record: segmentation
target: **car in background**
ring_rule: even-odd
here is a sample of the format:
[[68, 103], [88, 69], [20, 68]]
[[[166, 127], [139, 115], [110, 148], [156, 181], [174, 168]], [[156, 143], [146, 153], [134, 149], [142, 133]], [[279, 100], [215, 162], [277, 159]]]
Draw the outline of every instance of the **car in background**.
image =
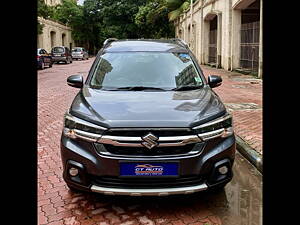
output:
[[72, 59], [76, 59], [77, 60], [79, 59], [84, 60], [84, 59], [88, 60], [89, 56], [87, 51], [82, 47], [76, 47], [72, 49]]
[[58, 62], [63, 62], [67, 64], [72, 63], [72, 59], [71, 52], [69, 48], [64, 46], [56, 46], [58, 47], [53, 47], [51, 51], [52, 57], [53, 62], [60, 63]]
[[38, 69], [42, 69], [43, 70], [46, 66], [51, 67], [52, 67], [53, 62], [52, 61], [52, 56], [49, 54], [48, 54], [46, 50], [41, 48], [38, 48], [37, 51], [37, 67]]

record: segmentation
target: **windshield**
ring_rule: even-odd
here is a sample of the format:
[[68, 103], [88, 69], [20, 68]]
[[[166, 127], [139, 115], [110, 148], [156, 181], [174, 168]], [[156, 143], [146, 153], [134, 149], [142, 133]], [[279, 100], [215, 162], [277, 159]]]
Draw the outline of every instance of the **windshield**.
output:
[[83, 50], [80, 48], [76, 48], [71, 50], [73, 51], [71, 52], [81, 52]]
[[60, 47], [54, 47], [52, 50], [52, 52], [57, 53], [63, 53], [64, 52], [64, 48]]
[[199, 87], [203, 82], [196, 69], [194, 64], [190, 58], [189, 54], [183, 53], [155, 52], [120, 52], [116, 53], [104, 53], [101, 57], [89, 84], [94, 88], [113, 89], [128, 87], [152, 87], [166, 89], [170, 90], [176, 88], [184, 86], [195, 86]]

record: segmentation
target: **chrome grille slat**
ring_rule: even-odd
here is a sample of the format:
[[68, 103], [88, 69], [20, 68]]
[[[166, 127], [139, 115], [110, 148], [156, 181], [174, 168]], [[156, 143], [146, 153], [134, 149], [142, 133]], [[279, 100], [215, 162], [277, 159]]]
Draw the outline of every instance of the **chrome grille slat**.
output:
[[144, 156], [151, 157], [162, 156], [193, 155], [199, 153], [203, 148], [197, 145], [203, 143], [201, 138], [190, 128], [110, 128], [96, 142], [100, 145], [96, 145], [98, 153], [103, 155], [118, 156], [122, 155], [123, 156], [133, 157]]
[[[144, 140], [140, 137], [125, 137], [119, 136], [103, 135], [97, 142], [104, 144], [108, 144], [116, 146], [138, 147], [142, 147], [144, 146], [140, 143]], [[170, 147], [183, 146], [189, 144], [202, 142], [202, 140], [196, 135], [186, 135], [188, 136], [160, 137], [159, 137], [157, 141], [158, 143], [157, 147]], [[135, 142], [140, 142], [138, 143]]]

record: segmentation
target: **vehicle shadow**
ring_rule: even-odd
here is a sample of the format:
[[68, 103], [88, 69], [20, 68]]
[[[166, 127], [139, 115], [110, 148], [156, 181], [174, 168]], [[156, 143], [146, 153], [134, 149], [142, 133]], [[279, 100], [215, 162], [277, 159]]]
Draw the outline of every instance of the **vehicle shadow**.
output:
[[73, 205], [72, 207], [76, 208], [77, 218], [80, 220], [88, 220], [103, 221], [107, 219], [110, 221], [109, 225], [114, 223], [119, 224], [129, 219], [139, 223], [143, 220], [148, 221], [146, 224], [166, 224], [172, 221], [176, 221], [180, 220], [185, 223], [214, 224], [222, 224], [221, 220], [219, 216], [220, 211], [215, 211], [216, 207], [224, 210], [228, 205], [228, 203], [225, 191], [222, 191], [218, 193], [212, 193], [206, 191], [187, 195], [176, 195], [159, 197], [145, 196], [140, 197], [122, 196], [111, 196], [94, 193], [82, 193], [76, 194], [72, 197], [73, 201], [77, 198], [79, 201], [75, 203], [77, 207]]
[[131, 224], [143, 224], [140, 220], [149, 222], [144, 224], [171, 224], [172, 220], [176, 224], [188, 224], [192, 223], [199, 224], [220, 224], [224, 225], [247, 224], [257, 225], [262, 223], [262, 213], [261, 176], [238, 154], [236, 158], [236, 162], [234, 166], [234, 177], [232, 181], [228, 183], [224, 190], [217, 192], [206, 191], [185, 195], [178, 195], [154, 197], [146, 196], [137, 197], [129, 196], [112, 196], [95, 193], [73, 193], [69, 191], [68, 197], [64, 207], [71, 210], [78, 220], [109, 221], [109, 224], [120, 224], [129, 220], [135, 222]]

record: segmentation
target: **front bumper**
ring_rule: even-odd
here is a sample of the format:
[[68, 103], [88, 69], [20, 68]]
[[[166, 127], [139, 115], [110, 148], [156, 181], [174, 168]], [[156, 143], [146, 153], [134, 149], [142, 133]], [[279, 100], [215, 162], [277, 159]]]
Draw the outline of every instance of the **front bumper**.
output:
[[52, 56], [52, 60], [53, 62], [57, 62], [66, 61], [67, 59], [67, 57], [63, 56]]
[[[219, 138], [210, 140], [203, 144], [201, 151], [197, 154], [181, 156], [161, 156], [156, 158], [143, 156], [135, 157], [129, 156], [128, 157], [100, 155], [94, 144], [79, 140], [73, 140], [64, 136], [61, 139], [61, 153], [64, 172], [63, 177], [68, 186], [78, 189], [91, 192], [96, 192], [108, 195], [153, 196], [158, 196], [180, 194], [187, 194], [205, 190], [220, 185], [228, 183], [232, 178], [232, 166], [234, 161], [235, 151], [235, 137], [233, 135], [225, 139]], [[180, 164], [179, 177], [175, 178], [124, 178], [119, 176], [119, 165], [122, 160], [133, 162], [170, 162], [175, 161]], [[226, 163], [230, 169], [226, 176], [217, 176], [217, 167], [221, 165], [220, 163]], [[78, 168], [80, 172], [77, 177], [71, 177], [68, 173], [69, 167], [74, 167]]]
[[75, 59], [83, 59], [85, 57], [82, 55], [72, 55], [72, 58]]
[[141, 196], [165, 196], [179, 194], [189, 194], [205, 190], [209, 187], [205, 184], [201, 184], [199, 185], [186, 187], [164, 188], [145, 189], [139, 188], [141, 189], [133, 188], [113, 188], [101, 187], [94, 185], [91, 186], [91, 191], [94, 192], [101, 193], [107, 195], [120, 195]]

